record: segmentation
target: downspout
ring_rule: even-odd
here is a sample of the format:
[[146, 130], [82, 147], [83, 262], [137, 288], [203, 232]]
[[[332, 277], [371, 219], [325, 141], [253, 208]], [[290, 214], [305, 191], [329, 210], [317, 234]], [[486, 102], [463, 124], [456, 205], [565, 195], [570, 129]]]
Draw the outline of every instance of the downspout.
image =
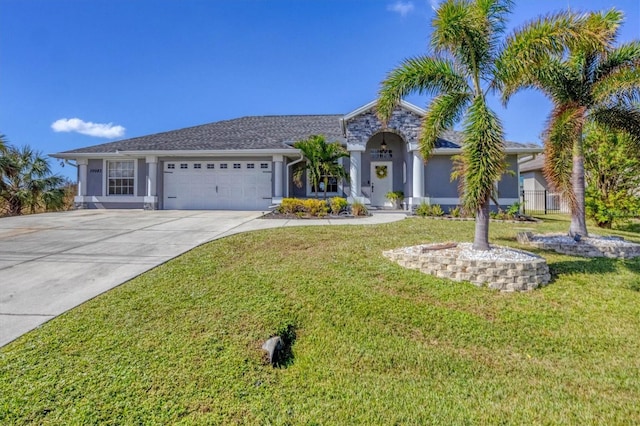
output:
[[288, 164], [287, 163], [286, 174], [286, 183], [287, 181], [286, 190], [286, 197], [288, 198], [290, 194], [289, 193], [289, 185], [290, 171], [290, 167], [304, 160], [304, 156], [301, 152], [300, 154], [300, 158]]

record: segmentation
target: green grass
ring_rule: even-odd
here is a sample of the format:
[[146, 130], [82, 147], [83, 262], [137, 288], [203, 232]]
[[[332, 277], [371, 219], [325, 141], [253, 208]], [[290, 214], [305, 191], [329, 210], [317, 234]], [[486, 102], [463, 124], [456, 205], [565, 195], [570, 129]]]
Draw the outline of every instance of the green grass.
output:
[[[583, 259], [545, 252], [555, 281], [542, 289], [527, 293], [505, 294], [436, 278], [399, 267], [381, 256], [383, 250], [417, 243], [471, 239], [474, 224], [414, 218], [383, 226], [316, 227], [278, 229], [234, 236], [202, 246], [111, 291], [50, 322], [0, 350], [0, 424], [570, 424], [640, 424], [640, 260]], [[265, 366], [260, 344], [274, 333], [295, 326], [293, 358], [285, 368]], [[515, 240], [518, 225], [491, 223], [492, 243], [519, 247]], [[559, 216], [540, 224], [524, 225], [538, 232], [565, 231], [569, 224]], [[640, 235], [624, 231], [625, 238], [639, 240]]]

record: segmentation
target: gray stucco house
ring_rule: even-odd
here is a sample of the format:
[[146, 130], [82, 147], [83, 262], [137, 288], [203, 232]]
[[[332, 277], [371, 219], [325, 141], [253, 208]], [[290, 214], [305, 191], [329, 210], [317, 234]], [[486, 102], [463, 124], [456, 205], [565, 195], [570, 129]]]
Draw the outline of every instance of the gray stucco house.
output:
[[[343, 164], [350, 173], [350, 183], [344, 184], [335, 180], [330, 181], [327, 190], [331, 196], [344, 196], [378, 208], [389, 204], [385, 195], [390, 191], [403, 191], [408, 207], [425, 201], [447, 207], [459, 204], [456, 182], [450, 182], [452, 156], [461, 152], [460, 135], [453, 131], [444, 132], [432, 156], [426, 165], [418, 149], [418, 136], [425, 111], [403, 100], [384, 129], [375, 114], [375, 101], [345, 115], [298, 115], [245, 117], [102, 144], [53, 154], [55, 158], [75, 161], [78, 167], [78, 192], [75, 201], [78, 208], [210, 209], [236, 209], [263, 210], [287, 197], [311, 197], [314, 191], [309, 182], [300, 188], [293, 184], [293, 171], [304, 161], [299, 151], [291, 146], [294, 142], [316, 134], [323, 134], [329, 142], [337, 140], [346, 147], [350, 155]], [[515, 175], [505, 174], [498, 184], [499, 204], [508, 205], [518, 201], [519, 193], [518, 158], [541, 152], [540, 145], [505, 142], [508, 162]]]

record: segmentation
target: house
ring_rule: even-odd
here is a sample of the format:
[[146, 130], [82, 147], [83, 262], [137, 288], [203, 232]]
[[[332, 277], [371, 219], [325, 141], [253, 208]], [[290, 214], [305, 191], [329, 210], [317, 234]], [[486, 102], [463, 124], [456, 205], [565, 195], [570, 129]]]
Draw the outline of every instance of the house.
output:
[[544, 153], [530, 157], [521, 158], [519, 165], [521, 188], [521, 194], [525, 212], [542, 212], [546, 214], [550, 212], [569, 213], [570, 209], [568, 201], [558, 193], [553, 191], [550, 185], [544, 175], [543, 170], [545, 159]]
[[[452, 156], [461, 152], [460, 134], [453, 131], [444, 132], [431, 158], [426, 165], [418, 149], [418, 136], [425, 111], [404, 101], [394, 111], [387, 127], [383, 128], [375, 113], [375, 101], [345, 115], [302, 115], [245, 117], [102, 144], [53, 154], [55, 158], [74, 161], [78, 168], [78, 194], [75, 198], [77, 208], [212, 209], [236, 209], [263, 210], [287, 197], [310, 197], [315, 191], [309, 182], [299, 188], [292, 181], [293, 172], [305, 162], [299, 151], [292, 146], [294, 142], [322, 133], [328, 141], [340, 141], [351, 155], [342, 162], [350, 176], [349, 184], [330, 179], [327, 191], [330, 196], [341, 196], [376, 207], [388, 205], [386, 194], [391, 191], [403, 191], [408, 206], [414, 206], [424, 201], [448, 207], [459, 204], [457, 182], [451, 182]], [[539, 145], [505, 142], [508, 164], [517, 175], [505, 174], [498, 184], [499, 204], [508, 205], [519, 200], [517, 170], [519, 157], [541, 152]]]

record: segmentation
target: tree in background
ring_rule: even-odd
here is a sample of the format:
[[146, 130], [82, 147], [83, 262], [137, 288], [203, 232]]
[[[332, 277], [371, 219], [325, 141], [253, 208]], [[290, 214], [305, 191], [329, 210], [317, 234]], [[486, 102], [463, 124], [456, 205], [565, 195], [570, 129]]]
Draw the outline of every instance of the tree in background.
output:
[[548, 49], [539, 49], [535, 42], [543, 25], [542, 21], [535, 21], [515, 33], [508, 41], [500, 62], [503, 99], [506, 103], [511, 95], [523, 88], [534, 88], [540, 90], [552, 100], [553, 106], [544, 134], [545, 158], [544, 174], [554, 190], [559, 191], [571, 204], [570, 236], [587, 235], [585, 208], [585, 147], [583, 141], [584, 127], [587, 122], [595, 122], [614, 130], [625, 132], [635, 144], [635, 151], [640, 150], [640, 111], [632, 105], [640, 98], [640, 41], [635, 41], [614, 47], [623, 18], [621, 11], [613, 10], [583, 14], [568, 12], [559, 15], [560, 19], [581, 23], [582, 31], [567, 32], [567, 39], [561, 44], [553, 45]]
[[585, 126], [585, 136], [584, 140], [586, 189], [585, 200], [586, 216], [594, 220], [599, 227], [606, 228], [611, 228], [613, 223], [640, 214], [640, 153], [634, 141], [628, 134], [609, 130], [594, 123], [590, 123]]
[[343, 146], [338, 142], [327, 143], [324, 136], [320, 135], [313, 135], [306, 139], [295, 142], [293, 146], [301, 151], [306, 160], [305, 167], [296, 170], [293, 175], [294, 181], [300, 188], [303, 184], [304, 171], [306, 170], [316, 198], [318, 198], [318, 190], [322, 188], [324, 192], [324, 198], [327, 199], [327, 190], [330, 178], [334, 178], [340, 180], [348, 181], [349, 176], [346, 170], [339, 162], [341, 158], [350, 156]]
[[65, 194], [64, 185], [68, 183], [61, 176], [53, 175], [47, 159], [40, 153], [27, 146], [20, 148], [9, 145], [4, 137], [0, 137], [0, 195], [0, 199], [3, 203], [2, 207], [5, 213], [10, 216], [21, 215], [26, 207], [32, 213], [42, 209], [47, 210], [59, 210], [64, 206]]

